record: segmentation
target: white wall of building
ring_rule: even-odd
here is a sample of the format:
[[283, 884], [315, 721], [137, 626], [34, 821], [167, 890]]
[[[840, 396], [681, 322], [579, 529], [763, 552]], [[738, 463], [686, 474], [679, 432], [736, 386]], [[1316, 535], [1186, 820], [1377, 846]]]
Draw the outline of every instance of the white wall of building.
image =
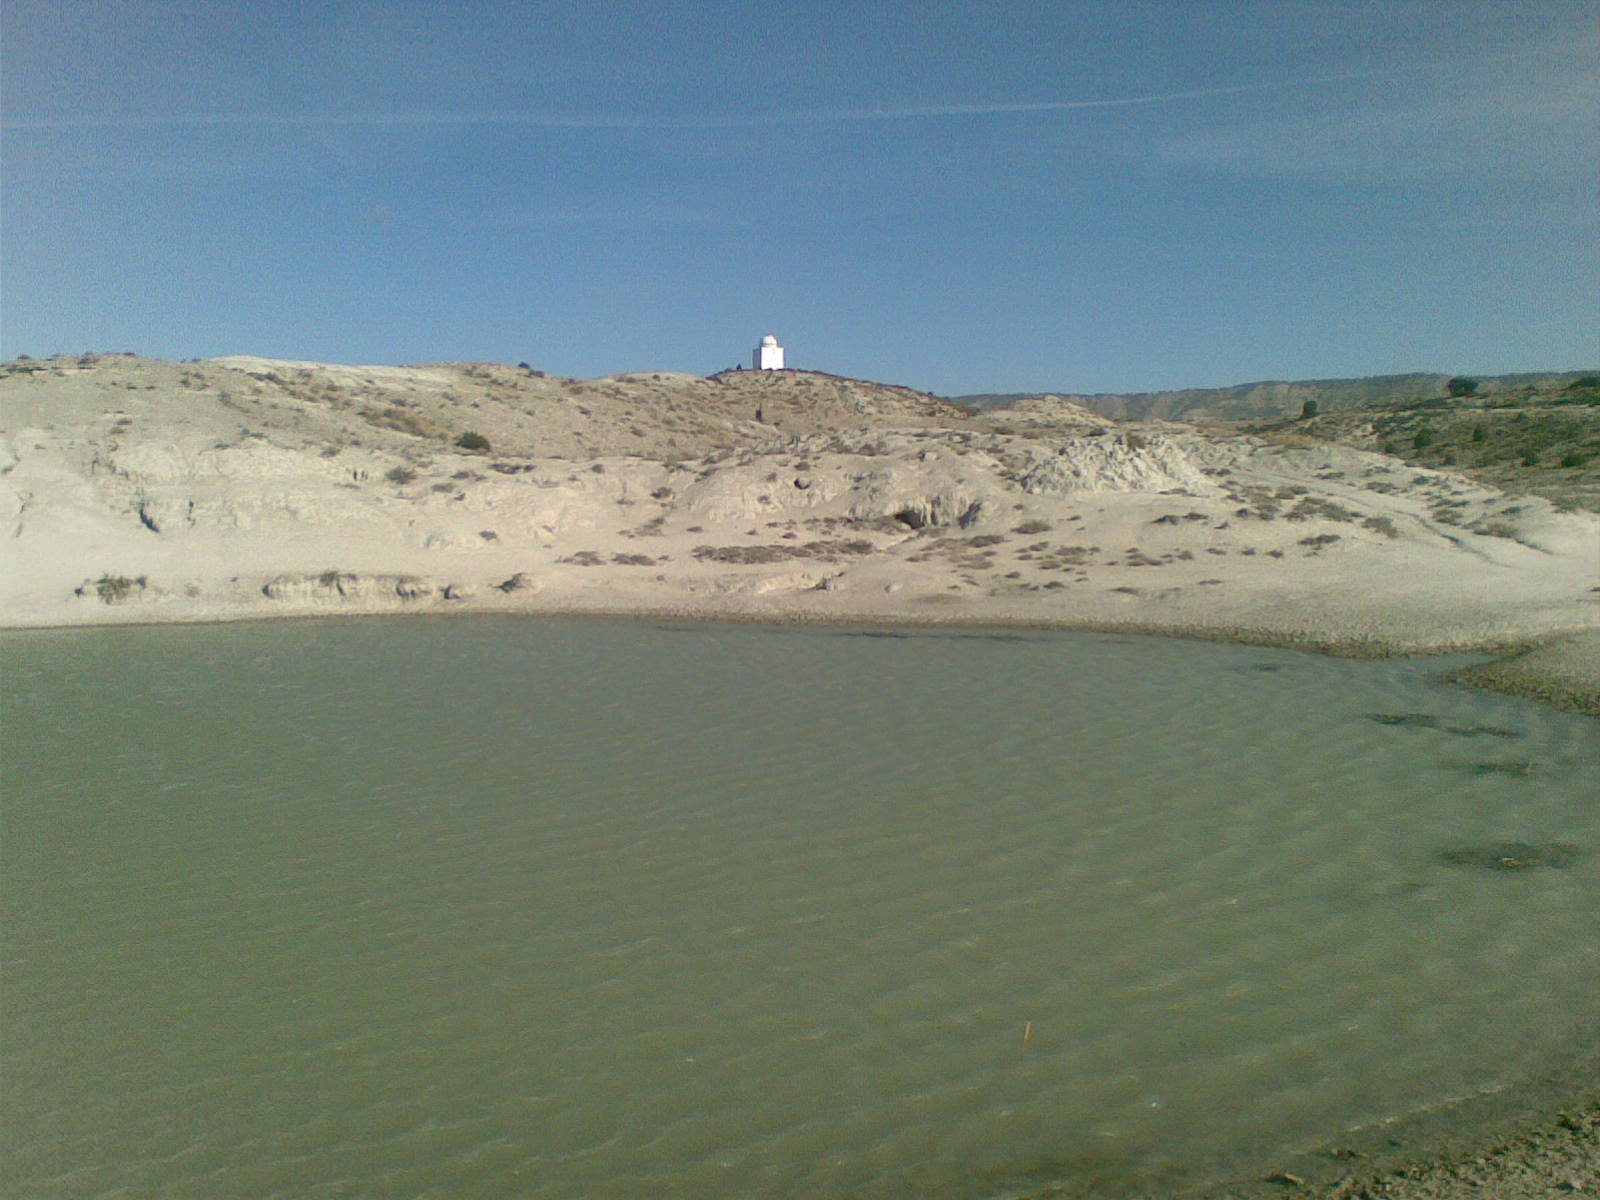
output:
[[775, 336], [770, 334], [763, 337], [760, 345], [755, 349], [753, 357], [753, 367], [757, 370], [784, 370], [784, 350], [777, 342]]

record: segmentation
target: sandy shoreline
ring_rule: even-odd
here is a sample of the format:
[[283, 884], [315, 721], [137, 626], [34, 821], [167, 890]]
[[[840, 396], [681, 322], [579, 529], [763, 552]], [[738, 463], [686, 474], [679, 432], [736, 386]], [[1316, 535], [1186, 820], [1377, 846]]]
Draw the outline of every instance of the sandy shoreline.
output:
[[1549, 705], [1600, 717], [1600, 632], [1591, 631], [1547, 640], [1515, 649], [1485, 665], [1452, 673], [1448, 678], [1452, 682], [1516, 695]]
[[[795, 611], [758, 613], [714, 610], [683, 605], [654, 608], [594, 607], [556, 607], [456, 610], [462, 614], [533, 618], [585, 616], [632, 620], [782, 626], [866, 626], [905, 630], [994, 629], [1103, 633], [1186, 639], [1298, 650], [1351, 659], [1408, 658], [1468, 654], [1489, 656], [1488, 662], [1450, 672], [1447, 682], [1525, 698], [1553, 707], [1600, 717], [1600, 630], [1569, 631], [1532, 639], [1476, 641], [1442, 634], [1426, 642], [1364, 633], [1343, 637], [1332, 631], [1316, 634], [1130, 622], [1053, 620], [932, 613], [901, 614]], [[119, 620], [69, 621], [29, 621], [0, 623], [0, 630], [41, 630], [175, 624], [223, 624], [241, 621], [303, 620], [307, 617], [355, 619], [400, 615], [425, 615], [414, 609], [319, 613], [256, 611], [206, 615], [139, 613]]]
[[[1600, 1195], [1600, 1095], [1590, 1092], [1587, 1100], [1469, 1123], [1465, 1130], [1445, 1123], [1460, 1117], [1449, 1109], [1406, 1116], [1389, 1125], [1356, 1131], [1311, 1152], [1286, 1158], [1284, 1165], [1257, 1177], [1149, 1196], [1148, 1200], [1249, 1200], [1273, 1196], [1294, 1196], [1312, 1200], [1543, 1200]], [[1039, 1200], [1052, 1193], [1036, 1193]]]
[[[1287, 445], [1174, 425], [1115, 426], [1066, 401], [974, 416], [907, 390], [792, 371], [707, 380], [659, 375], [562, 382], [480, 364], [418, 368], [350, 368], [243, 358], [189, 364], [91, 358], [0, 375], [0, 492], [12, 521], [0, 548], [0, 628], [395, 612], [585, 612], [745, 620], [997, 625], [1158, 633], [1371, 655], [1525, 647], [1600, 629], [1600, 517], [1340, 445]], [[1498, 687], [1542, 687], [1552, 700], [1580, 704], [1600, 683], [1600, 655], [1535, 650], [1494, 676]], [[467, 421], [495, 451], [465, 451], [449, 439]]]

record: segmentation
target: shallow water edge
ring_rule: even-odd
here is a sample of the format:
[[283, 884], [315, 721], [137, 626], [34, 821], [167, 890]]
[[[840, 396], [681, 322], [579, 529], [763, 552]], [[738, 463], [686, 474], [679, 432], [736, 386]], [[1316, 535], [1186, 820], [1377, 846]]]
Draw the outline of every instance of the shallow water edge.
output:
[[[1329, 1132], [1323, 1141], [1281, 1158], [1252, 1176], [1229, 1178], [1148, 1196], [1146, 1200], [1254, 1200], [1291, 1194], [1303, 1200], [1362, 1200], [1379, 1195], [1396, 1200], [1517, 1200], [1563, 1194], [1590, 1195], [1600, 1183], [1600, 1050], [1575, 1057], [1561, 1081], [1535, 1080], [1504, 1090], [1468, 1096], [1357, 1128]], [[1042, 1200], [1060, 1194], [1047, 1190], [1020, 1195], [1014, 1200]]]
[[395, 617], [450, 619], [454, 616], [522, 619], [589, 618], [723, 625], [981, 630], [985, 629], [1096, 633], [1169, 638], [1297, 650], [1350, 659], [1422, 658], [1449, 655], [1482, 655], [1487, 660], [1452, 670], [1445, 679], [1452, 684], [1516, 696], [1552, 707], [1600, 718], [1600, 628], [1510, 639], [1457, 636], [1420, 639], [1360, 633], [1315, 636], [1251, 626], [1222, 627], [1141, 621], [1011, 619], [995, 615], [924, 612], [895, 614], [788, 611], [759, 613], [691, 606], [646, 607], [551, 606], [537, 609], [418, 613], [392, 609], [317, 613], [269, 613], [244, 610], [229, 614], [145, 613], [136, 618], [0, 626], [0, 633], [21, 634], [33, 630], [181, 625], [211, 626], [244, 622], [284, 622]]

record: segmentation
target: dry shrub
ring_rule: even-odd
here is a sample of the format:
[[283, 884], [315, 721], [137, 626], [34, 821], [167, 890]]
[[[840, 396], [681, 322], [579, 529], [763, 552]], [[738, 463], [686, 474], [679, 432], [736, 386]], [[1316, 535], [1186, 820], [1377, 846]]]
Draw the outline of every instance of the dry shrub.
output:
[[362, 409], [360, 415], [373, 425], [416, 436], [436, 440], [446, 440], [449, 432], [441, 426], [420, 416], [398, 407], [391, 406], [380, 410], [368, 408]]

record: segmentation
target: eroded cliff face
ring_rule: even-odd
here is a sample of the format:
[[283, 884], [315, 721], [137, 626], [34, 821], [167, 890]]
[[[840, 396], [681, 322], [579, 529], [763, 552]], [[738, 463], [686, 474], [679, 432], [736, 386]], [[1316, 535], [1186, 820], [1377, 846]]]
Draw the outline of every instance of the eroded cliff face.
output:
[[1364, 637], [1409, 644], [1481, 641], [1594, 621], [1596, 519], [1374, 454], [1327, 445], [1289, 447], [1164, 425], [1114, 426], [1065, 401], [973, 418], [916, 392], [804, 373], [736, 373], [735, 382], [643, 374], [578, 384], [497, 367], [355, 368], [240, 360], [184, 365], [120, 358], [75, 360], [0, 377], [0, 511], [8, 526], [0, 621], [14, 625], [342, 612], [500, 610], [688, 611], [773, 617], [1010, 620], [1204, 630], [1241, 629], [1316, 641], [1341, 621]]

